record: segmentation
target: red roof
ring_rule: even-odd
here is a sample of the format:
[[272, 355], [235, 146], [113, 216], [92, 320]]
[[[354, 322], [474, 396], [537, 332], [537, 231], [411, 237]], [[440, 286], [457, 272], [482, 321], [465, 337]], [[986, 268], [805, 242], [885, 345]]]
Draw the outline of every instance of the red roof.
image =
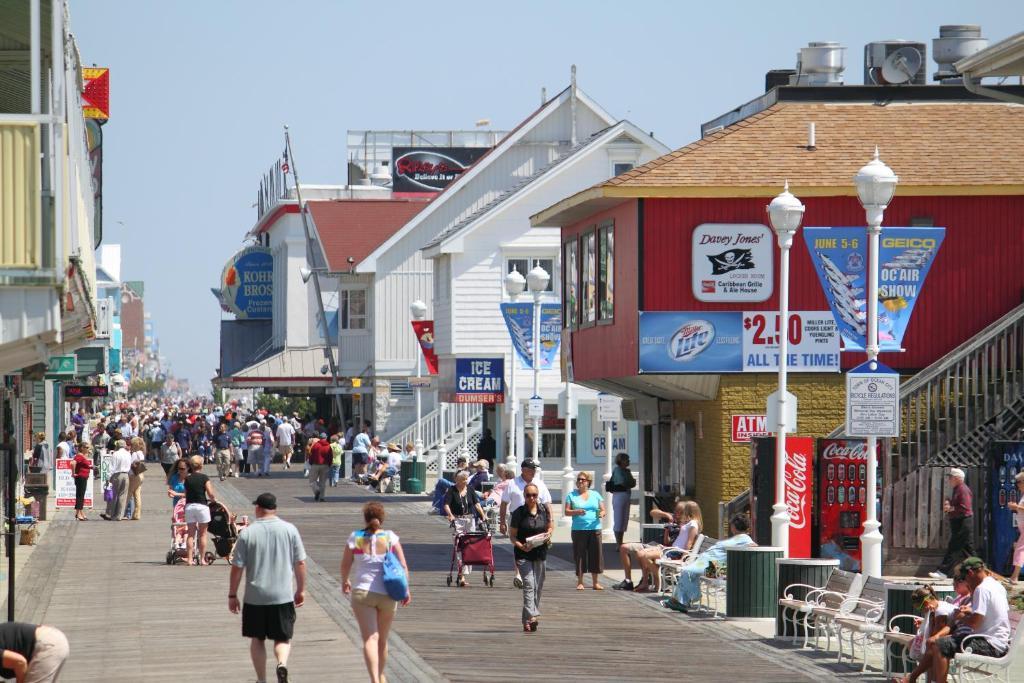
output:
[[350, 200], [310, 201], [307, 205], [324, 249], [330, 272], [350, 271], [419, 212], [429, 204], [429, 199], [354, 199]]

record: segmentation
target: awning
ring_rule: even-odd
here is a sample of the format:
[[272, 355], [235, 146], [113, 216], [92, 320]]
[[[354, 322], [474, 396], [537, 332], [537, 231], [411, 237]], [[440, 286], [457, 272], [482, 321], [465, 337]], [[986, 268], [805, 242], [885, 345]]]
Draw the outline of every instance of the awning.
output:
[[323, 346], [304, 348], [287, 348], [252, 364], [228, 376], [224, 376], [216, 380], [216, 385], [227, 388], [251, 388], [260, 387], [268, 389], [293, 387], [324, 388], [331, 386], [332, 382], [329, 372], [322, 372], [323, 368], [330, 367]]

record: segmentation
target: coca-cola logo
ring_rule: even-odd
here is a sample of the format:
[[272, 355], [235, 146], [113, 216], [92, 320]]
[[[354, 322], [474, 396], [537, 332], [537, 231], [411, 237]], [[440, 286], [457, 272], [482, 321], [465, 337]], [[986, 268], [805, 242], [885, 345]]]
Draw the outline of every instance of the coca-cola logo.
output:
[[424, 151], [413, 151], [401, 155], [395, 159], [394, 166], [395, 175], [422, 189], [432, 191], [442, 189], [454, 180], [467, 169], [468, 165], [450, 156], [438, 152]]
[[668, 344], [668, 353], [671, 358], [676, 361], [686, 362], [692, 360], [709, 347], [715, 339], [715, 328], [711, 322], [704, 320], [692, 320], [681, 326], [672, 336]]
[[842, 459], [867, 460], [867, 447], [866, 442], [860, 441], [828, 441], [822, 450], [821, 457], [825, 459]]
[[809, 469], [807, 456], [800, 453], [789, 453], [787, 457], [787, 466], [785, 470], [785, 478], [786, 486], [785, 493], [786, 503], [789, 509], [790, 519], [790, 527], [803, 530], [807, 524], [807, 502]]

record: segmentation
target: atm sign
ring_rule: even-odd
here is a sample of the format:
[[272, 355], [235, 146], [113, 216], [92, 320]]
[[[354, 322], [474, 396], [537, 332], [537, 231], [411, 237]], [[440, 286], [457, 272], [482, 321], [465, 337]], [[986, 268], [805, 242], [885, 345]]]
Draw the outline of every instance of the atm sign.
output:
[[766, 415], [742, 414], [742, 415], [731, 415], [732, 424], [731, 437], [732, 442], [737, 443], [749, 443], [752, 437], [764, 436], [768, 436], [770, 432], [767, 428], [766, 419]]

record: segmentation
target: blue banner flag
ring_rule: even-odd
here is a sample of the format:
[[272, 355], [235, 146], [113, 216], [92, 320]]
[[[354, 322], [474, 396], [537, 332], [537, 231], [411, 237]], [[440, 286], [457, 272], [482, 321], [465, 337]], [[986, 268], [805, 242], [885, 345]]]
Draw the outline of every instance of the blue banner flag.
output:
[[[804, 238], [827, 300], [843, 340], [845, 351], [861, 351], [865, 349], [867, 332], [868, 239], [866, 227], [829, 228], [825, 227], [812, 227], [804, 229]], [[895, 227], [882, 229], [879, 253], [878, 330], [880, 351], [898, 351], [927, 274], [944, 237], [945, 228], [915, 228]]]
[[[501, 310], [522, 368], [533, 369], [533, 302], [526, 303], [501, 303]], [[561, 303], [542, 303], [541, 307], [540, 326], [540, 369], [551, 369], [559, 356], [561, 326]]]

